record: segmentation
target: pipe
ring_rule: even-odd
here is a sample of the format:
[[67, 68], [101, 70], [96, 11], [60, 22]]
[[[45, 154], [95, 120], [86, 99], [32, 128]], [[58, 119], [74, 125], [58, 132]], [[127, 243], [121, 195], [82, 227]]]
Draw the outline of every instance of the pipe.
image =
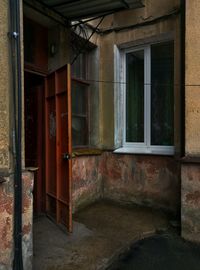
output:
[[15, 112], [14, 126], [15, 132], [15, 144], [16, 154], [14, 158], [14, 171], [15, 169], [14, 178], [14, 253], [13, 270], [23, 270], [22, 245], [22, 168], [21, 153], [22, 149], [21, 145], [22, 117], [22, 88], [21, 73], [22, 69], [21, 64], [21, 48], [20, 19], [20, 0], [10, 0], [10, 18], [11, 28], [10, 35], [11, 39], [12, 57], [12, 65], [13, 87], [14, 102], [15, 104], [14, 108]]
[[180, 59], [181, 63], [180, 72], [180, 84], [181, 102], [181, 146], [181, 156], [184, 157], [185, 155], [185, 35], [186, 17], [185, 19], [186, 13], [185, 15], [186, 9], [186, 2], [185, 0], [181, 0], [181, 4], [180, 9], [181, 7], [180, 20], [180, 30], [181, 34], [180, 45]]

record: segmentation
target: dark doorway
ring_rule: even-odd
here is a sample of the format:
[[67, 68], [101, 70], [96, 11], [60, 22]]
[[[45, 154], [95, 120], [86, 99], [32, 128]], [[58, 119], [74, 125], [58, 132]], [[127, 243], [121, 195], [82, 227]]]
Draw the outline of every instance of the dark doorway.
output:
[[34, 198], [34, 214], [39, 214], [45, 211], [45, 168], [44, 153], [45, 149], [44, 134], [44, 77], [26, 71], [24, 75], [24, 89], [25, 123], [25, 166], [31, 168], [34, 172], [34, 192], [33, 190]]

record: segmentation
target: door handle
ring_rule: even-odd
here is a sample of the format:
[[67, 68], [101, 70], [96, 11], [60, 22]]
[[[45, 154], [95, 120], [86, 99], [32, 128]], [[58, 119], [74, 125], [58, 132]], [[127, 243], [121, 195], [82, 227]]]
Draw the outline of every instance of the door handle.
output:
[[64, 153], [63, 156], [64, 161], [65, 160], [69, 160], [70, 159], [70, 155], [68, 153]]

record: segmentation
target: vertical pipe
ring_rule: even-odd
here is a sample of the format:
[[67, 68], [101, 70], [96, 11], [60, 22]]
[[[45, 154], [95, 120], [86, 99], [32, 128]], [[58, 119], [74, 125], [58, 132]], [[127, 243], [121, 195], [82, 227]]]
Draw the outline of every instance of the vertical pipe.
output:
[[10, 34], [11, 38], [12, 58], [12, 65], [13, 87], [14, 109], [15, 110], [14, 114], [15, 144], [16, 154], [14, 162], [15, 167], [14, 182], [14, 253], [13, 270], [23, 270], [22, 245], [22, 163], [21, 159], [22, 157], [21, 153], [22, 149], [21, 145], [22, 113], [22, 97], [21, 64], [21, 47], [20, 24], [20, 0], [10, 0], [10, 16], [11, 30]]
[[185, 22], [186, 24], [185, 18], [186, 6], [186, 2], [185, 0], [181, 0], [180, 3], [181, 12], [180, 15], [180, 32], [181, 36], [180, 45], [180, 57], [181, 61], [180, 74], [180, 82], [181, 100], [181, 144], [181, 156], [185, 156]]

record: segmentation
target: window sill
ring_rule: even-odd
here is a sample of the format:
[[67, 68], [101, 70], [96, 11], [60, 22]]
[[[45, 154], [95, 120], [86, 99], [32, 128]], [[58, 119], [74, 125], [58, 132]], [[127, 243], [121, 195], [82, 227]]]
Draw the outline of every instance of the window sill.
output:
[[72, 156], [73, 158], [75, 157], [84, 156], [88, 156], [101, 155], [102, 154], [102, 150], [98, 149], [90, 148], [83, 148], [81, 149], [74, 149], [72, 152]]
[[115, 150], [114, 149], [114, 153], [119, 154], [139, 154], [156, 155], [164, 155], [173, 156], [174, 154], [174, 148], [173, 146], [165, 147], [153, 147], [149, 148], [141, 147], [124, 147], [126, 146], [119, 148]]

